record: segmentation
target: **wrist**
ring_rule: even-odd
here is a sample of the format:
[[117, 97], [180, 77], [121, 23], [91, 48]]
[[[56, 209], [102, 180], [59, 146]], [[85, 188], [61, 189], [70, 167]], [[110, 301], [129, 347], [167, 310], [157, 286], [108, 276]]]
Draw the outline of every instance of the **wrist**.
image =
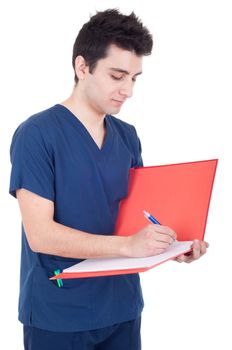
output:
[[125, 257], [130, 257], [131, 255], [131, 237], [129, 236], [121, 236], [123, 237], [118, 237], [120, 238], [119, 251], [120, 256]]

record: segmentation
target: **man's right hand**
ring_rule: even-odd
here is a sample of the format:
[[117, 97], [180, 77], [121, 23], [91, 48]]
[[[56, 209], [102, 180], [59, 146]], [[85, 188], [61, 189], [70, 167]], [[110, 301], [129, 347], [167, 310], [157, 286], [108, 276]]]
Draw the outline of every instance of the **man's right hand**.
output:
[[150, 224], [146, 226], [141, 230], [133, 235], [128, 237], [128, 244], [127, 248], [129, 257], [145, 257], [150, 256], [157, 255], [164, 252], [173, 242], [176, 238], [176, 233], [171, 228], [160, 225]]

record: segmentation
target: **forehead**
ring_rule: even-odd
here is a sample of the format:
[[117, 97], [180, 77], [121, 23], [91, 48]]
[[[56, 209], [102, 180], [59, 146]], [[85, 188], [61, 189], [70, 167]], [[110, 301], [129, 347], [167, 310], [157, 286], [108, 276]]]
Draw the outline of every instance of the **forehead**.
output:
[[98, 63], [98, 67], [101, 68], [119, 68], [123, 70], [129, 71], [130, 73], [134, 74], [138, 73], [142, 71], [142, 61], [143, 57], [141, 56], [137, 56], [134, 52], [123, 49], [120, 48], [115, 45], [110, 45], [107, 51], [107, 56], [104, 58], [99, 60]]

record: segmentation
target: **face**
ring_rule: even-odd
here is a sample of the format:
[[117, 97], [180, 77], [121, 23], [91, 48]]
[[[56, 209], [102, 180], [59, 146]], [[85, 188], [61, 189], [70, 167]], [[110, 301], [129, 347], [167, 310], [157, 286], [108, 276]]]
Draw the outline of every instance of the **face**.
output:
[[132, 52], [121, 49], [112, 44], [108, 50], [108, 54], [106, 58], [99, 60], [93, 72], [89, 73], [88, 66], [85, 75], [81, 81], [83, 86], [83, 90], [86, 98], [86, 102], [99, 114], [117, 114], [127, 99], [132, 96], [134, 85], [138, 76], [142, 73], [142, 58]]

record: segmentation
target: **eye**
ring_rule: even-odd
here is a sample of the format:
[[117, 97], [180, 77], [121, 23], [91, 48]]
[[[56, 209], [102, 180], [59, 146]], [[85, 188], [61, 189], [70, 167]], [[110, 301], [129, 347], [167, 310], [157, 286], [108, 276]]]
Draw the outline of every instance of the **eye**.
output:
[[[114, 80], [119, 81], [124, 79], [126, 77], [123, 75], [119, 77], [114, 75], [111, 75], [111, 78]], [[133, 83], [137, 82], [136, 81], [136, 77], [132, 78]]]
[[111, 78], [115, 80], [122, 80], [123, 78], [123, 76], [118, 77], [113, 75], [111, 75]]

